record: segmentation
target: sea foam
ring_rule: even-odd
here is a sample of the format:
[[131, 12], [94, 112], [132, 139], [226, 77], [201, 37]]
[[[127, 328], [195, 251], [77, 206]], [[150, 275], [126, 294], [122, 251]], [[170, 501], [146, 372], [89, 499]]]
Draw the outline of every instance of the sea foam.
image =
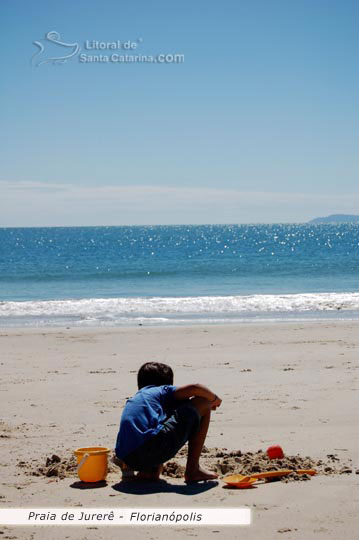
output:
[[301, 316], [331, 314], [337, 314], [338, 318], [348, 312], [359, 312], [359, 293], [303, 293], [301, 294], [263, 294], [232, 296], [162, 297], [100, 298], [65, 300], [10, 302], [0, 302], [0, 324], [49, 325], [54, 325], [70, 323], [80, 325], [113, 324], [129, 324], [147, 321], [153, 324], [161, 324], [171, 322], [218, 322], [250, 318], [255, 315], [267, 317], [271, 314], [275, 318], [281, 315]]

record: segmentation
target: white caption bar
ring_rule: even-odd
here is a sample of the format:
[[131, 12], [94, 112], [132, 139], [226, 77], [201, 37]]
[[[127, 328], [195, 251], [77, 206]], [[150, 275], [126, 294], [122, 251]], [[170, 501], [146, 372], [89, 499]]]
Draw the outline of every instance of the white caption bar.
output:
[[251, 510], [246, 508], [195, 508], [82, 508], [44, 508], [12, 509], [0, 508], [0, 525], [86, 525], [90, 524], [103, 525], [184, 525], [251, 525]]

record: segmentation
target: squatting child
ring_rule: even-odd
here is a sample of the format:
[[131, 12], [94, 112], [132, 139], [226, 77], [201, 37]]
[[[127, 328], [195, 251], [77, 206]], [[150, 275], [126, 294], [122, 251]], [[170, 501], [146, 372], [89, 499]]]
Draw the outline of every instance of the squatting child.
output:
[[211, 412], [221, 405], [221, 399], [208, 388], [200, 384], [191, 384], [179, 387], [173, 386], [173, 372], [170, 366], [160, 363], [150, 362], [144, 364], [140, 369], [137, 376], [138, 392], [128, 400], [123, 411], [116, 443], [116, 456], [130, 468], [138, 472], [140, 478], [155, 480], [159, 478], [163, 463], [174, 457], [181, 447], [188, 441], [188, 454], [184, 480], [189, 483], [218, 478], [217, 475], [201, 468], [199, 464], [200, 455], [204, 444], [210, 421]]

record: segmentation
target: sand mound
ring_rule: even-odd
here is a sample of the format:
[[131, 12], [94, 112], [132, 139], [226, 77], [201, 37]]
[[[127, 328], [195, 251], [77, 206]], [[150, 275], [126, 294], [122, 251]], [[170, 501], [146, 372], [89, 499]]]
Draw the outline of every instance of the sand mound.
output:
[[266, 453], [261, 450], [243, 453], [239, 450], [235, 451], [228, 451], [227, 449], [213, 448], [207, 450], [203, 457], [204, 461], [208, 467], [217, 472], [221, 477], [230, 474], [239, 474], [248, 475], [261, 472], [284, 469], [293, 470], [293, 473], [283, 478], [282, 481], [286, 482], [294, 480], [308, 480], [312, 477], [308, 475], [299, 475], [294, 472], [300, 469], [315, 469], [318, 474], [329, 475], [351, 473], [352, 469], [351, 465], [343, 464], [335, 454], [328, 454], [325, 459], [316, 460], [308, 456], [303, 457], [298, 454], [293, 456], [286, 456], [281, 459], [269, 459]]
[[[17, 466], [24, 469], [25, 475], [41, 477], [57, 477], [60, 479], [75, 477], [77, 477], [77, 459], [73, 456], [62, 458], [55, 454], [50, 457], [47, 457], [41, 462], [34, 461], [30, 463], [22, 461], [18, 462]], [[108, 466], [109, 473], [118, 472], [119, 468], [109, 461]]]
[[[246, 475], [273, 470], [288, 469], [293, 470], [292, 474], [283, 478], [283, 482], [308, 480], [312, 477], [305, 475], [299, 475], [294, 472], [299, 469], [315, 469], [318, 474], [326, 475], [349, 474], [353, 472], [352, 465], [341, 461], [336, 454], [329, 454], [323, 459], [316, 460], [308, 456], [286, 456], [281, 459], [270, 460], [262, 449], [255, 452], [229, 451], [225, 448], [210, 448], [204, 447], [202, 454], [202, 463], [210, 470], [214, 471], [221, 477], [231, 474], [242, 474]], [[63, 457], [54, 454], [39, 462], [35, 460], [30, 463], [22, 461], [18, 462], [18, 467], [23, 469], [26, 475], [41, 477], [55, 477], [59, 479], [77, 477], [77, 461], [75, 456]], [[166, 462], [162, 476], [181, 479], [184, 475], [184, 462], [188, 450], [184, 448], [177, 454], [176, 459]], [[109, 459], [109, 473], [120, 474], [120, 468]]]
[[168, 461], [164, 466], [162, 475], [165, 476], [175, 478], [182, 478], [184, 477], [185, 467], [175, 461]]

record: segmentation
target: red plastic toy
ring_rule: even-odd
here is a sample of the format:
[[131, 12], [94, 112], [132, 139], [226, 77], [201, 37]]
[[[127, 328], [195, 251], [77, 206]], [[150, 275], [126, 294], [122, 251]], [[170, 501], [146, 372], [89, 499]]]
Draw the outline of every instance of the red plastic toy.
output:
[[284, 453], [282, 448], [278, 445], [272, 445], [274, 446], [270, 446], [266, 451], [269, 458], [270, 459], [280, 459], [284, 457]]

